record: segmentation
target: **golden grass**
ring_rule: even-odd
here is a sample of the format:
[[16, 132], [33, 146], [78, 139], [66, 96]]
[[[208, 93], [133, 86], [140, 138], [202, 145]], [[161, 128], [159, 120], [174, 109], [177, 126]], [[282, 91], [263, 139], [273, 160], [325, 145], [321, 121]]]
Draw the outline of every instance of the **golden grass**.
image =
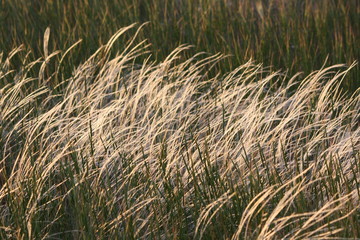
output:
[[[269, 73], [260, 65], [249, 62], [224, 75], [218, 73], [214, 78], [207, 74], [211, 67], [224, 58], [220, 55], [204, 57], [200, 54], [181, 62], [177, 56], [188, 47], [180, 45], [161, 63], [152, 62], [150, 57], [141, 65], [136, 65], [134, 59], [146, 53], [146, 42], [135, 46], [130, 45], [115, 57], [109, 55], [111, 45], [130, 27], [121, 30], [89, 59], [75, 69], [71, 78], [64, 80], [61, 86], [51, 86], [51, 81], [58, 77], [57, 72], [49, 74], [51, 54], [45, 49], [45, 59], [27, 63], [16, 69], [11, 66], [11, 54], [0, 65], [0, 81], [7, 83], [0, 91], [0, 120], [2, 171], [3, 182], [0, 192], [2, 217], [0, 221], [2, 238], [40, 239], [45, 238], [175, 238], [277, 239], [281, 237], [295, 239], [317, 238], [322, 239], [343, 236], [358, 237], [360, 162], [359, 150], [360, 144], [360, 94], [356, 91], [350, 98], [344, 96], [340, 89], [341, 79], [352, 69], [337, 65], [315, 71], [304, 79], [295, 76], [289, 81], [283, 81], [286, 76], [279, 72]], [[30, 70], [40, 65], [38, 76], [33, 76]], [[44, 43], [45, 47], [50, 33], [47, 29]]]

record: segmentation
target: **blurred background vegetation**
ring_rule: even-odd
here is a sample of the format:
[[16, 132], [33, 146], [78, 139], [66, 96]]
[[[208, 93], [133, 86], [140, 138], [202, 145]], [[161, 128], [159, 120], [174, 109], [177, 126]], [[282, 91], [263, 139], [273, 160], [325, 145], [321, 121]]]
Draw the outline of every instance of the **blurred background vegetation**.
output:
[[[0, 51], [6, 55], [14, 48], [23, 44], [27, 51], [31, 50], [33, 59], [43, 56], [43, 37], [45, 29], [51, 27], [50, 50], [65, 50], [78, 40], [83, 39], [81, 45], [77, 46], [76, 54], [70, 55], [66, 66], [68, 75], [78, 63], [84, 61], [112, 36], [120, 28], [136, 22], [138, 23], [149, 22], [140, 34], [138, 41], [146, 39], [151, 43], [150, 50], [157, 60], [161, 61], [175, 48], [182, 43], [194, 45], [188, 56], [200, 51], [211, 53], [221, 52], [230, 56], [218, 66], [218, 70], [227, 71], [251, 59], [277, 70], [288, 70], [290, 75], [300, 71], [307, 74], [323, 65], [327, 59], [326, 65], [341, 63], [351, 64], [359, 59], [360, 51], [359, 31], [360, 27], [360, 4], [358, 0], [265, 0], [261, 1], [249, 0], [109, 0], [105, 1], [95, 0], [39, 0], [35, 1], [21, 0], [2, 0], [0, 10]], [[358, 64], [345, 80], [343, 86], [351, 92], [360, 86], [360, 70]], [[124, 43], [119, 41], [117, 47]], [[129, 32], [129, 38], [134, 33]]]

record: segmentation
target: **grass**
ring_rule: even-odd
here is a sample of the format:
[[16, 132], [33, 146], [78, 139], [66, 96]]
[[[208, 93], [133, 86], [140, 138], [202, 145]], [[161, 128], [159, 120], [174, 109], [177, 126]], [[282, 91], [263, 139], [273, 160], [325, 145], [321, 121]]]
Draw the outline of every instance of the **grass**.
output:
[[[360, 156], [360, 97], [359, 90], [347, 95], [341, 84], [358, 67], [340, 64], [321, 68], [304, 77], [276, 72], [250, 61], [226, 73], [219, 69], [228, 59], [219, 54], [211, 55], [202, 53], [186, 58], [184, 52], [191, 51], [186, 45], [179, 46], [160, 61], [151, 56], [151, 47], [145, 42], [140, 43], [142, 32], [132, 26], [121, 29], [104, 45], [86, 59], [82, 58], [85, 54], [75, 47], [68, 52], [52, 52], [49, 48], [51, 37], [50, 30], [45, 30], [42, 57], [35, 60], [16, 50], [2, 56], [0, 66], [0, 108], [1, 183], [0, 196], [1, 206], [0, 233], [1, 239], [274, 239], [282, 238], [303, 239], [359, 238]], [[133, 40], [119, 48], [116, 42], [127, 41], [129, 31], [137, 31]], [[82, 61], [80, 65], [71, 65], [78, 54]], [[66, 68], [74, 69], [66, 79]]]
[[[213, 53], [221, 52], [232, 56], [223, 61], [217, 69], [227, 72], [253, 59], [265, 66], [271, 66], [274, 71], [281, 69], [289, 71], [289, 76], [304, 71], [304, 77], [316, 69], [320, 69], [325, 62], [329, 66], [342, 63], [348, 66], [359, 59], [360, 54], [359, 50], [360, 42], [359, 32], [360, 26], [359, 16], [360, 6], [358, 0], [325, 0], [321, 1], [311, 0], [253, 0], [172, 0], [115, 0], [107, 1], [85, 0], [63, 1], [59, 0], [45, 1], [5, 0], [0, 2], [0, 31], [4, 33], [0, 37], [0, 49], [6, 53], [24, 43], [26, 50], [31, 50], [33, 59], [39, 58], [43, 52], [41, 41], [46, 27], [53, 29], [49, 44], [51, 49], [66, 49], [78, 40], [83, 39], [76, 54], [69, 58], [73, 63], [65, 66], [67, 77], [71, 74], [73, 66], [79, 65], [102, 45], [120, 28], [136, 22], [141, 24], [149, 21], [148, 25], [140, 34], [139, 41], [146, 39], [153, 45], [149, 48], [158, 61], [163, 61], [171, 51], [181, 44], [191, 44], [195, 47], [186, 53], [184, 60], [201, 51]], [[355, 66], [343, 83], [343, 88], [353, 93], [359, 87], [359, 66]], [[114, 54], [124, 43], [117, 43], [114, 48]], [[131, 38], [132, 32], [127, 35]]]

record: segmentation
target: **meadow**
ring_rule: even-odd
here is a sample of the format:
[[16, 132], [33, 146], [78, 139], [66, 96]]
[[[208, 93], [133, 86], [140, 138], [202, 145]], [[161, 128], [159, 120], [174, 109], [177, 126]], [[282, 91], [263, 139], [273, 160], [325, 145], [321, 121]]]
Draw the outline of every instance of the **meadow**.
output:
[[92, 1], [88, 0], [63, 1], [5, 1], [0, 2], [0, 117], [0, 239], [331, 239], [360, 237], [360, 98], [358, 57], [359, 53], [359, 2], [350, 0], [299, 1], [201, 0], [187, 1], [149, 0]]
[[[148, 22], [148, 26], [140, 33], [139, 41], [148, 39], [151, 44], [149, 49], [157, 60], [162, 61], [177, 47], [182, 44], [188, 44], [194, 47], [185, 54], [187, 58], [199, 52], [205, 52], [215, 54], [219, 52], [231, 56], [222, 62], [218, 70], [228, 72], [251, 59], [275, 70], [289, 71], [290, 76], [302, 71], [306, 75], [326, 64], [328, 66], [341, 63], [350, 65], [360, 57], [359, 19], [360, 5], [358, 0], [288, 0], [180, 0], [112, 0], [108, 1], [90, 0], [75, 0], [71, 1], [49, 0], [26, 1], [22, 0], [3, 0], [0, 4], [0, 49], [6, 53], [23, 44], [27, 52], [31, 51], [34, 60], [43, 55], [42, 37], [46, 28], [50, 27], [53, 35], [49, 40], [50, 50], [66, 50], [81, 38], [81, 43], [74, 54], [68, 57], [68, 75], [79, 64], [89, 57], [117, 31], [121, 28], [131, 24]], [[357, 64], [342, 85], [352, 92], [360, 86], [360, 70]], [[115, 44], [114, 53], [122, 46], [121, 42]], [[133, 33], [129, 33], [127, 38], [131, 38]]]

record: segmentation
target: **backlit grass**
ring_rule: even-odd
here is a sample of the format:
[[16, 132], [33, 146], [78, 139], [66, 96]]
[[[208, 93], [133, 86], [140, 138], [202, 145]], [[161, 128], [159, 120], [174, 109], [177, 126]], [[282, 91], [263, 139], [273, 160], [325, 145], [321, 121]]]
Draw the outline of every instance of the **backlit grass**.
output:
[[[274, 72], [252, 62], [244, 63], [226, 74], [216, 68], [227, 59], [220, 55], [197, 54], [184, 60], [183, 53], [188, 51], [188, 46], [181, 46], [172, 51], [163, 61], [154, 61], [147, 51], [149, 47], [146, 43], [130, 42], [114, 55], [114, 43], [130, 28], [123, 28], [91, 56], [74, 67], [70, 77], [64, 78], [63, 64], [68, 64], [67, 51], [53, 53], [47, 48], [50, 30], [46, 30], [43, 42], [43, 57], [33, 61], [26, 57], [24, 52], [3, 53], [0, 65], [0, 135], [1, 182], [0, 197], [1, 206], [0, 239], [270, 239], [289, 238], [294, 239], [342, 237], [359, 238], [360, 154], [360, 96], [358, 91], [347, 97], [341, 85], [344, 78], [354, 70], [355, 66], [337, 65], [321, 68], [306, 76], [289, 77], [281, 72]], [[74, 57], [81, 53], [74, 47], [69, 54]]]

